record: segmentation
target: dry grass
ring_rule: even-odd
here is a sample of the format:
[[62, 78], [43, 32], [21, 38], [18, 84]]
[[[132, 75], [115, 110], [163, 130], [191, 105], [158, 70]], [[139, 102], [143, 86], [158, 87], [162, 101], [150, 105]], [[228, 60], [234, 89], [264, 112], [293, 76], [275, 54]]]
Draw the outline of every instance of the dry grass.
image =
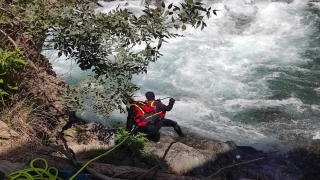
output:
[[0, 156], [5, 154], [5, 157], [15, 161], [19, 159], [22, 160], [26, 158], [21, 156], [26, 156], [26, 153], [19, 154], [18, 148], [23, 150], [25, 152], [29, 152], [30, 149], [32, 149], [39, 144], [39, 139], [34, 136], [34, 131], [32, 127], [27, 122], [30, 114], [32, 110], [32, 106], [26, 106], [25, 101], [20, 101], [10, 108], [5, 108], [2, 110], [0, 120], [7, 124], [9, 128], [9, 131], [14, 132], [12, 136], [8, 139], [0, 139], [1, 147], [0, 152]]

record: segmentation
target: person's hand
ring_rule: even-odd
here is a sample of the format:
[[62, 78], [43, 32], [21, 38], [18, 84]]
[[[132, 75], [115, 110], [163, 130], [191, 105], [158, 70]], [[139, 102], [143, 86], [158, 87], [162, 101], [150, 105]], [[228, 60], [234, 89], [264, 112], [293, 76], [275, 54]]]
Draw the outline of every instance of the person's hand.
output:
[[170, 97], [169, 104], [174, 104], [175, 103], [175, 99], [171, 98]]

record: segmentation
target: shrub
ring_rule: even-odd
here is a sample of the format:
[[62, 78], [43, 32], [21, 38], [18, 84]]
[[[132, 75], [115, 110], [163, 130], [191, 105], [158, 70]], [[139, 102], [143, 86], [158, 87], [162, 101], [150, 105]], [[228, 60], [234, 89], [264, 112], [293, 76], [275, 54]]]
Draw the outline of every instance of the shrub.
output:
[[17, 49], [14, 51], [5, 51], [0, 48], [0, 96], [2, 105], [4, 106], [6, 105], [6, 101], [8, 101], [8, 97], [9, 97], [14, 94], [14, 91], [18, 90], [18, 86], [21, 79], [23, 78], [19, 77], [19, 72], [26, 64], [26, 62], [20, 58], [23, 53], [21, 50]]

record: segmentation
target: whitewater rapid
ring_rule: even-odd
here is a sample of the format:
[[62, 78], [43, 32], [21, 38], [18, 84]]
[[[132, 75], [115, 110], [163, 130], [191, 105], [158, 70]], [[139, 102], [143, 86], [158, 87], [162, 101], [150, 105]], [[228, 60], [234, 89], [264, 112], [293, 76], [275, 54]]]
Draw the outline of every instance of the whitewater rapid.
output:
[[[189, 28], [182, 33], [185, 37], [173, 39], [163, 45], [161, 50], [164, 55], [156, 62], [150, 64], [147, 74], [133, 77], [133, 82], [142, 88], [135, 95], [137, 99], [144, 99], [145, 91], [154, 91], [158, 99], [169, 96], [177, 100], [172, 111], [167, 113], [167, 118], [175, 120], [188, 132], [223, 141], [233, 140], [239, 145], [247, 145], [270, 150], [293, 146], [294, 144], [313, 141], [320, 130], [319, 122], [320, 106], [320, 87], [318, 77], [320, 78], [320, 65], [318, 51], [320, 46], [319, 41], [319, 3], [312, 3], [302, 0], [273, 2], [265, 0], [227, 0], [213, 1], [203, 0], [202, 3], [217, 10], [217, 15], [206, 21], [207, 27], [202, 31]], [[76, 83], [78, 79], [87, 76], [91, 72], [81, 72], [72, 62], [57, 58], [55, 53], [46, 52], [45, 56], [49, 57], [57, 74], [70, 83]], [[99, 1], [104, 7], [96, 8], [97, 12], [106, 13], [119, 5], [120, 8], [127, 8], [134, 12], [139, 14], [143, 8], [140, 1], [117, 1], [107, 2]], [[91, 121], [98, 121], [110, 125], [120, 121], [125, 123], [126, 114], [121, 114], [117, 111], [112, 113], [111, 120], [104, 121], [88, 111], [78, 113]], [[275, 117], [270, 121], [266, 120], [268, 113], [274, 113]], [[163, 132], [175, 135], [171, 129], [163, 128]], [[176, 3], [180, 1], [169, 0], [165, 3]], [[165, 99], [163, 103], [169, 103]], [[125, 6], [127, 2], [129, 6]]]

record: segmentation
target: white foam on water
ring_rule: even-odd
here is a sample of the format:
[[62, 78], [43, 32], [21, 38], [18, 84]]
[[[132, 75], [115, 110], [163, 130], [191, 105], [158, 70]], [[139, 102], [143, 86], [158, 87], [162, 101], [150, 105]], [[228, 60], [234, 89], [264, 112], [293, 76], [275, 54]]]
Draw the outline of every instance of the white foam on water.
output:
[[320, 131], [318, 131], [314, 134], [316, 135], [312, 137], [313, 140], [320, 139]]

